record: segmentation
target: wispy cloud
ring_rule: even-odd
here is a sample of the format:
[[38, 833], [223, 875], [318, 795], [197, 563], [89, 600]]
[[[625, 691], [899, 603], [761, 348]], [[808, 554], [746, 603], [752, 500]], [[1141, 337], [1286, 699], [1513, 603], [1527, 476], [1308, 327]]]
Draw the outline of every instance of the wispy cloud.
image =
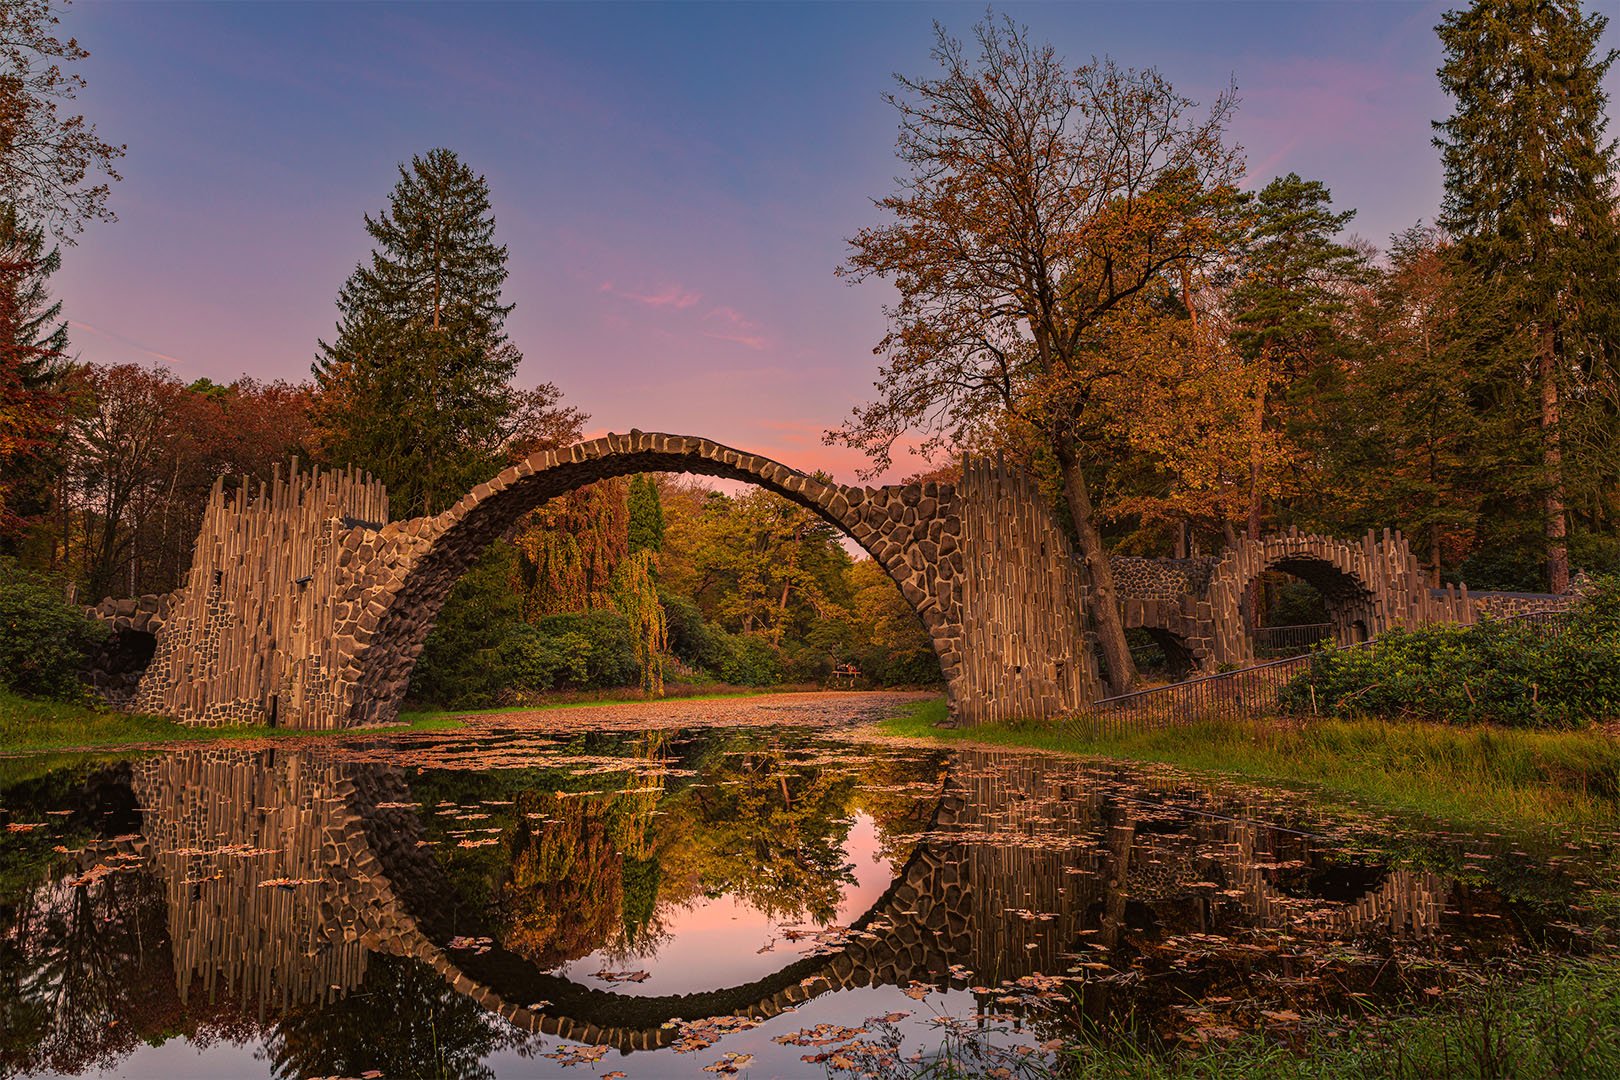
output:
[[736, 343], [757, 351], [765, 349], [769, 344], [768, 339], [758, 331], [757, 325], [731, 306], [717, 306], [708, 311], [704, 318], [706, 323], [712, 324], [713, 328], [705, 331], [704, 337]]
[[603, 281], [598, 290], [649, 307], [683, 310], [693, 307], [701, 301], [702, 297], [701, 293], [678, 285], [666, 285], [651, 293], [639, 293], [618, 289], [613, 281]]
[[71, 329], [87, 333], [114, 343], [125, 350], [174, 366], [183, 366], [184, 362], [179, 357], [155, 350], [123, 336], [77, 320], [69, 320], [68, 324]]

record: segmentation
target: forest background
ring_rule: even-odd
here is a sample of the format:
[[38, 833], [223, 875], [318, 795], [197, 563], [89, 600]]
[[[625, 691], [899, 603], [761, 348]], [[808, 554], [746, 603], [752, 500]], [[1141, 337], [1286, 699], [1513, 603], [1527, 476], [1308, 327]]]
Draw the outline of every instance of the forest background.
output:
[[[1070, 69], [1013, 23], [987, 15], [965, 46], [941, 30], [935, 77], [899, 83], [900, 158], [913, 175], [876, 208], [887, 222], [854, 236], [844, 273], [897, 286], [875, 400], [829, 436], [866, 449], [878, 463], [904, 431], [925, 431], [945, 480], [958, 450], [1003, 452], [1040, 475], [1085, 553], [1197, 557], [1280, 527], [1354, 536], [1368, 528], [1404, 529], [1435, 584], [1462, 579], [1477, 589], [1565, 590], [1573, 571], [1620, 571], [1620, 215], [1602, 79], [1616, 55], [1600, 47], [1607, 22], [1573, 1], [1482, 0], [1441, 22], [1447, 62], [1438, 74], [1456, 109], [1435, 125], [1448, 191], [1435, 216], [1375, 245], [1350, 234], [1354, 217], [1321, 182], [1291, 174], [1257, 182], [1227, 135], [1235, 95], [1202, 106], [1178, 96], [1164, 75], [1096, 61]], [[206, 493], [218, 477], [262, 479], [289, 460], [366, 469], [389, 485], [395, 517], [438, 512], [506, 464], [578, 438], [587, 420], [557, 385], [515, 386], [521, 348], [506, 335], [505, 260], [485, 179], [450, 149], [431, 149], [404, 163], [382, 210], [362, 218], [374, 249], [340, 287], [333, 340], [317, 343], [310, 382], [183, 383], [163, 368], [77, 363], [49, 280], [77, 230], [102, 217], [121, 151], [68, 111], [84, 50], [54, 37], [51, 4], [33, 0], [0, 5], [0, 122], [0, 550], [6, 575], [45, 579], [73, 602], [170, 590], [182, 583]], [[641, 476], [594, 484], [534, 511], [459, 584], [417, 669], [413, 697], [450, 706], [490, 704], [560, 689], [659, 688], [665, 678], [751, 685], [821, 681], [838, 665], [856, 664], [871, 683], [914, 686], [939, 679], [927, 638], [894, 586], [823, 521], [768, 492], [719, 490], [673, 476]], [[1272, 622], [1315, 620], [1311, 598], [1279, 588], [1254, 616]]]

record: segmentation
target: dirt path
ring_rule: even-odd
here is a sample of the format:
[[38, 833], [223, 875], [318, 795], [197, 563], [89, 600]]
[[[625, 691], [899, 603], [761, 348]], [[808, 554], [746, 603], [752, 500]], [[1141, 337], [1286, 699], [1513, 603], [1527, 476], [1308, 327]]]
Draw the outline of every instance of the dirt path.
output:
[[907, 706], [940, 696], [928, 691], [838, 691], [772, 693], [700, 699], [694, 698], [645, 701], [586, 703], [497, 712], [444, 713], [446, 717], [463, 722], [460, 728], [411, 729], [397, 727], [359, 728], [330, 732], [288, 731], [274, 736], [237, 736], [222, 728], [216, 737], [121, 741], [0, 752], [0, 758], [23, 758], [46, 754], [93, 754], [112, 755], [216, 745], [252, 750], [274, 747], [314, 747], [383, 742], [418, 745], [436, 742], [450, 744], [459, 739], [598, 731], [629, 731], [694, 727], [780, 726], [849, 727], [870, 724], [889, 718]]
[[[468, 725], [461, 731], [515, 731], [642, 730], [673, 727], [796, 726], [834, 727], [872, 723], [888, 718], [909, 705], [939, 697], [937, 693], [909, 691], [832, 691], [750, 695], [704, 699], [679, 699], [556, 706], [532, 710], [453, 716]], [[438, 734], [455, 736], [455, 730]]]

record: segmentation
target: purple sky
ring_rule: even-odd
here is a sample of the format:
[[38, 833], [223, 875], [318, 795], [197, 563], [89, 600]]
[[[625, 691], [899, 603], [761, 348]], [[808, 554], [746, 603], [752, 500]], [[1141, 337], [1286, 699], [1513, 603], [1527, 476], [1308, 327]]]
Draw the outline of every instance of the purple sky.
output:
[[[90, 50], [83, 107], [106, 138], [130, 145], [112, 201], [121, 221], [88, 229], [57, 279], [81, 359], [166, 364], [183, 378], [306, 378], [317, 338], [332, 334], [337, 289], [369, 247], [360, 217], [383, 206], [399, 161], [440, 144], [455, 150], [490, 182], [499, 240], [510, 247], [510, 332], [525, 354], [523, 381], [555, 381], [600, 431], [637, 428], [703, 435], [852, 480], [860, 459], [818, 440], [870, 391], [886, 287], [851, 287], [833, 278], [848, 236], [877, 218], [868, 200], [892, 189], [895, 117], [880, 100], [894, 73], [928, 74], [932, 19], [965, 36], [983, 4], [787, 5], [108, 4], [86, 1], [69, 11], [64, 26]], [[1094, 54], [1161, 69], [1181, 91], [1206, 102], [1231, 78], [1243, 97], [1235, 128], [1257, 183], [1291, 170], [1328, 183], [1340, 207], [1359, 210], [1353, 231], [1376, 241], [1436, 212], [1442, 180], [1428, 122], [1448, 112], [1433, 75], [1441, 56], [1432, 29], [1447, 3], [1265, 3], [1085, 3], [1000, 6], [1075, 63]]]

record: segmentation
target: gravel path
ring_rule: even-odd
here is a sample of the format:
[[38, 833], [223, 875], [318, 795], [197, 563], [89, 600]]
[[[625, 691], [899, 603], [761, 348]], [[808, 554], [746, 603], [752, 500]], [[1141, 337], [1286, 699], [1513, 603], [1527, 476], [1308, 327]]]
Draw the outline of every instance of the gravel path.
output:
[[559, 706], [523, 711], [460, 715], [468, 732], [520, 731], [637, 730], [676, 727], [797, 726], [835, 727], [871, 723], [886, 719], [907, 706], [937, 697], [937, 693], [908, 691], [830, 692], [766, 694], [705, 699], [680, 699]]

